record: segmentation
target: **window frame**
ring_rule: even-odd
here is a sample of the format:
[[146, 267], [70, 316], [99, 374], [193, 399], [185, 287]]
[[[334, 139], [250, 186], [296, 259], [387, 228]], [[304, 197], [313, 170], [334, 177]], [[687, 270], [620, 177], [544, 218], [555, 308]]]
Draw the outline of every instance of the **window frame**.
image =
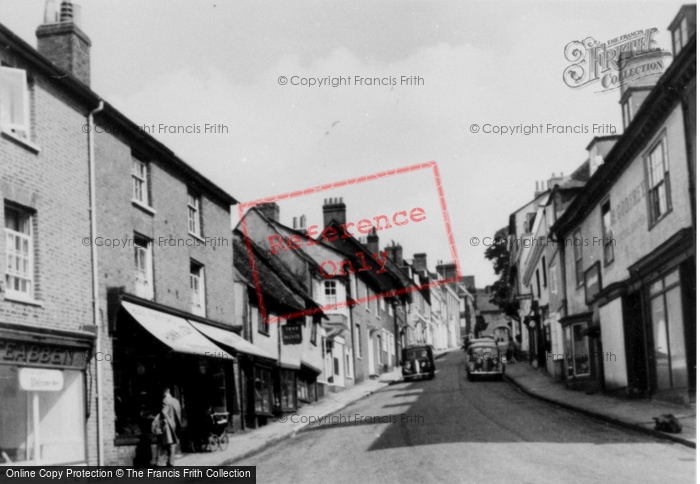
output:
[[[196, 237], [202, 238], [202, 226], [201, 222], [202, 218], [201, 214], [202, 198], [201, 196], [191, 191], [188, 191], [188, 199], [187, 203], [188, 207], [188, 233]], [[192, 230], [192, 226], [194, 223], [194, 230]]]
[[335, 308], [338, 302], [338, 294], [337, 281], [333, 279], [331, 280], [323, 280], [324, 296], [324, 306], [331, 306]]
[[[615, 259], [614, 254], [613, 231], [612, 226], [612, 209], [610, 199], [608, 198], [601, 203], [601, 223], [603, 242], [603, 259], [605, 267], [613, 263]], [[609, 230], [606, 230], [605, 216], [607, 213], [609, 217]]]
[[[26, 70], [4, 65], [0, 65], [0, 71], [7, 71], [17, 76], [22, 75], [21, 89], [22, 93], [22, 107], [24, 123], [16, 123], [11, 121], [2, 123], [2, 106], [0, 106], [0, 131], [7, 133], [11, 136], [25, 142], [31, 142], [31, 121], [30, 94], [29, 83]], [[8, 116], [11, 116], [11, 112]], [[1, 82], [0, 87], [2, 87]]]
[[[35, 212], [31, 210], [12, 204], [6, 203], [4, 207], [4, 215], [5, 219], [4, 226], [6, 245], [5, 268], [5, 297], [8, 299], [31, 302], [35, 301], [36, 294], [35, 259], [35, 232], [34, 228]], [[18, 273], [9, 272], [9, 257], [20, 257], [27, 262], [27, 272], [26, 276]], [[29, 233], [19, 232], [7, 226], [8, 220], [8, 211], [16, 212], [19, 220], [25, 223]], [[26, 240], [27, 252], [26, 256], [22, 254], [11, 252], [8, 240], [10, 237], [14, 239]], [[18, 291], [13, 289], [8, 278], [14, 278], [27, 281], [28, 292]]]
[[266, 336], [270, 336], [269, 322], [265, 322], [263, 318], [261, 309], [259, 306], [255, 306], [257, 310], [257, 327], [258, 333]]
[[361, 335], [362, 333], [360, 324], [356, 323], [354, 328], [355, 334], [354, 333], [355, 343], [355, 358], [359, 359], [363, 358], [362, 350], [362, 346]]
[[549, 277], [550, 283], [550, 292], [555, 295], [558, 293], [556, 270], [557, 267], [555, 263], [555, 265], [550, 266], [550, 279]]
[[[150, 202], [150, 164], [132, 155], [132, 167], [131, 171], [132, 187], [132, 202], [136, 203], [145, 207], [152, 208]], [[137, 184], [140, 190], [140, 198], [137, 194]], [[136, 172], [135, 167], [138, 165], [140, 169]]]
[[[583, 241], [580, 228], [574, 231], [573, 244], [574, 260], [576, 283], [576, 287], [579, 288], [583, 285], [585, 280], [583, 266]], [[577, 245], [576, 243], [577, 239], [581, 241], [581, 245]]]
[[[139, 287], [144, 287], [139, 285], [139, 273], [140, 269], [138, 266], [134, 267], [135, 273], [135, 288], [136, 296], [144, 299], [153, 301], [155, 298], [155, 292], [153, 260], [153, 240], [150, 238], [141, 234], [135, 233], [134, 236], [134, 241], [135, 259], [138, 259], [138, 250], [140, 249], [144, 250], [145, 256], [145, 282], [147, 283], [147, 287], [143, 295], [139, 295], [140, 291]], [[145, 242], [145, 246], [141, 244]]]
[[[644, 156], [644, 162], [647, 194], [647, 207], [649, 226], [649, 231], [655, 226], [673, 210], [672, 197], [672, 189], [670, 181], [670, 161], [668, 155], [668, 147], [665, 129], [653, 142]], [[652, 186], [653, 181], [652, 174], [651, 157], [660, 145], [662, 159], [661, 164], [664, 171], [660, 181]], [[656, 189], [660, 190], [663, 186], [666, 208], [664, 212], [656, 214], [655, 199], [660, 202], [660, 197]]]
[[[192, 292], [191, 309], [191, 313], [202, 317], [206, 317], [206, 299], [205, 266], [197, 261], [190, 259], [190, 288]], [[201, 311], [197, 311], [195, 305], [195, 292], [193, 286], [193, 281], [196, 277], [199, 284], [198, 296], [199, 307], [201, 307]], [[193, 268], [196, 268], [197, 275], [193, 273]]]

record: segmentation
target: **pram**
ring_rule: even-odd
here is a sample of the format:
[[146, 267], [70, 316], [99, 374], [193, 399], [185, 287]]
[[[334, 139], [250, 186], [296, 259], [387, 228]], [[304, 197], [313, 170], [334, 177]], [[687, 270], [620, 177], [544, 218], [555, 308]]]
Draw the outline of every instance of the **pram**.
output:
[[230, 414], [227, 412], [215, 412], [209, 414], [204, 421], [203, 427], [198, 433], [190, 432], [189, 445], [191, 452], [212, 452], [218, 450], [227, 450], [229, 443], [229, 438], [227, 432]]

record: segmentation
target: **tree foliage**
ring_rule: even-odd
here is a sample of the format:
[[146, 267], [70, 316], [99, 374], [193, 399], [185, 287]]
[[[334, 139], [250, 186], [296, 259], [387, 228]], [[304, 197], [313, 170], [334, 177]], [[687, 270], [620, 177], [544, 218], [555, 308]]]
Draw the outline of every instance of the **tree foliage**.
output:
[[493, 239], [493, 244], [488, 247], [485, 252], [485, 257], [492, 262], [495, 272], [499, 277], [497, 281], [492, 285], [492, 295], [490, 302], [498, 306], [505, 315], [519, 322], [521, 320], [519, 312], [520, 306], [519, 302], [514, 299], [514, 289], [511, 284], [510, 251], [508, 241], [508, 228], [504, 227], [496, 232]]

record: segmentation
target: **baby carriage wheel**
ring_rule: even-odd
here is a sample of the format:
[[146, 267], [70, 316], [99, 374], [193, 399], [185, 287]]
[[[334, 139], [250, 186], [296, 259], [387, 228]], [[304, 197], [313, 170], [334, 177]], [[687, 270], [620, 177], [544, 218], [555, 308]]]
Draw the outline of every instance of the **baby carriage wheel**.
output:
[[219, 437], [214, 434], [210, 434], [209, 439], [208, 445], [208, 449], [207, 450], [212, 452], [217, 450], [220, 444]]
[[228, 447], [229, 443], [229, 439], [228, 435], [225, 431], [219, 438], [219, 448], [221, 451], [225, 451]]

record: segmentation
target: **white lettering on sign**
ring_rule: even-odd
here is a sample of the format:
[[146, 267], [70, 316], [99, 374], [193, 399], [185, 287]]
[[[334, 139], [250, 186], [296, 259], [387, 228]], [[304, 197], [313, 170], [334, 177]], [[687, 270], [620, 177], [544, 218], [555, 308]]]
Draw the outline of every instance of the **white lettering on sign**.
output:
[[63, 372], [59, 370], [44, 369], [36, 368], [20, 368], [19, 373], [19, 380], [21, 389], [27, 391], [62, 391], [64, 383]]

